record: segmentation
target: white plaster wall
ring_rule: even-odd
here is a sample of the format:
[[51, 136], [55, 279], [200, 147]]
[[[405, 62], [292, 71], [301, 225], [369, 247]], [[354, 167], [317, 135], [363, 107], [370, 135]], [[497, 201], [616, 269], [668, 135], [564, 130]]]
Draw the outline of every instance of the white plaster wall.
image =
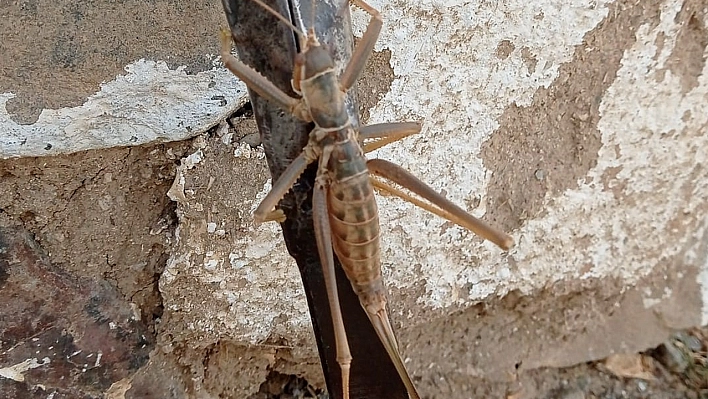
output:
[[[704, 239], [708, 216], [698, 207], [708, 195], [706, 169], [691, 177], [692, 169], [706, 160], [700, 148], [707, 148], [708, 140], [701, 132], [706, 123], [708, 87], [705, 70], [696, 88], [682, 94], [677, 78], [667, 70], [663, 81], [657, 81], [653, 72], [663, 69], [675, 43], [670, 38], [661, 49], [654, 45], [657, 34], [676, 37], [675, 17], [682, 3], [676, 0], [665, 1], [659, 26], [643, 25], [637, 33], [637, 45], [625, 52], [617, 79], [603, 97], [599, 127], [603, 143], [596, 166], [572, 189], [555, 198], [548, 198], [543, 215], [533, 219], [513, 233], [518, 245], [505, 258], [500, 250], [457, 227], [441, 229], [444, 221], [400, 200], [380, 196], [384, 273], [388, 286], [408, 290], [423, 280], [426, 292], [416, 303], [437, 316], [516, 289], [526, 294], [557, 281], [615, 277], [631, 285], [695, 239]], [[376, 50], [391, 50], [391, 65], [396, 76], [390, 91], [371, 112], [371, 123], [422, 119], [423, 132], [372, 154], [400, 164], [460, 205], [484, 190], [490, 176], [479, 158], [480, 145], [497, 129], [500, 115], [510, 104], [528, 105], [537, 89], [552, 85], [562, 64], [568, 62], [585, 34], [607, 16], [609, 1], [515, 1], [499, 2], [423, 1], [413, 2], [372, 0], [370, 4], [380, 10], [385, 22]], [[213, 298], [227, 303], [230, 311], [192, 316], [209, 326], [209, 331], [220, 331], [245, 343], [260, 344], [270, 339], [299, 345], [299, 337], [309, 337], [308, 317], [294, 262], [286, 255], [281, 236], [273, 226], [247, 224], [244, 237], [218, 256], [216, 270], [203, 265], [192, 265], [189, 271], [203, 281], [220, 278], [225, 288], [213, 293]], [[670, 234], [670, 223], [678, 212], [700, 222], [700, 227], [688, 235]], [[612, 184], [627, 184], [622, 201], [617, 199], [598, 181], [608, 168], [622, 167]], [[189, 266], [190, 248], [172, 258], [167, 273], [176, 274]], [[535, 72], [530, 74], [519, 53], [526, 46], [539, 62]], [[510, 40], [516, 49], [502, 62], [495, 53], [501, 40]], [[359, 10], [353, 10], [355, 32], [360, 37], [369, 17]], [[646, 292], [645, 305], [649, 307], [672, 292], [670, 287], [661, 292]], [[228, 287], [230, 282], [245, 278], [249, 283], [247, 291]], [[260, 156], [261, 151], [241, 148], [235, 156]], [[390, 311], [400, 317], [412, 311], [394, 305]], [[682, 194], [683, 185], [696, 182], [691, 196]], [[253, 210], [259, 199], [244, 199], [244, 208]], [[179, 304], [166, 305], [177, 311], [190, 299], [183, 296]], [[472, 211], [478, 216], [485, 214], [482, 208]]]
[[[657, 27], [641, 26], [636, 45], [624, 54], [619, 76], [603, 98], [599, 127], [603, 143], [597, 164], [578, 187], [547, 203], [545, 216], [531, 221], [514, 233], [518, 246], [509, 253], [515, 268], [490, 244], [474, 244], [470, 234], [455, 226], [438, 235], [442, 220], [408, 204], [385, 197], [380, 198], [387, 282], [404, 289], [423, 279], [428, 294], [419, 300], [420, 305], [439, 308], [481, 300], [491, 294], [502, 295], [516, 288], [525, 293], [557, 280], [617, 276], [632, 284], [655, 268], [657, 260], [678, 253], [692, 238], [703, 237], [708, 221], [704, 213], [695, 213], [708, 194], [708, 173], [702, 169], [695, 192], [688, 199], [680, 192], [695, 165], [704, 164], [708, 138], [703, 134], [708, 107], [705, 69], [696, 88], [684, 95], [679, 80], [668, 71], [660, 84], [652, 72], [665, 68], [678, 28], [673, 19], [682, 7], [682, 1], [666, 1], [662, 7], [661, 22]], [[606, 1], [554, 1], [466, 2], [450, 1], [409, 3], [372, 1], [383, 12], [386, 24], [378, 47], [392, 50], [391, 63], [397, 76], [391, 91], [371, 113], [373, 122], [407, 119], [424, 119], [424, 129], [420, 135], [379, 151], [376, 156], [397, 162], [448, 195], [457, 204], [483, 191], [488, 175], [478, 157], [480, 144], [493, 133], [503, 109], [511, 104], [528, 105], [536, 89], [552, 84], [562, 63], [567, 62], [584, 35], [607, 15]], [[615, 184], [627, 183], [626, 195], [632, 199], [620, 203], [598, 182], [608, 167], [622, 167]], [[670, 235], [669, 223], [679, 211], [703, 221], [702, 227], [691, 236]], [[530, 76], [519, 54], [522, 47], [529, 48], [543, 66]], [[501, 40], [511, 40], [517, 50], [503, 63], [494, 53]], [[660, 32], [669, 38], [661, 50], [653, 43]], [[589, 272], [579, 273], [585, 264], [594, 265]], [[589, 238], [592, 243], [586, 249], [581, 242]], [[533, 18], [542, 11], [543, 20]], [[687, 110], [692, 117], [684, 121]], [[470, 38], [458, 43], [458, 37]], [[357, 18], [359, 28], [365, 24]], [[410, 265], [421, 265], [416, 271]]]
[[[586, 33], [594, 28], [607, 15], [606, 2], [570, 1], [562, 5], [554, 1], [467, 2], [451, 1], [407, 3], [374, 1], [372, 5], [382, 10], [386, 23], [379, 46], [392, 52], [391, 63], [397, 78], [385, 98], [371, 113], [371, 123], [407, 119], [420, 119], [425, 122], [421, 135], [384, 149], [373, 155], [399, 163], [439, 191], [446, 191], [448, 198], [459, 204], [483, 191], [489, 176], [479, 157], [481, 145], [499, 125], [497, 120], [509, 104], [528, 105], [538, 87], [548, 87], [557, 76], [560, 65], [568, 61]], [[547, 259], [531, 265], [532, 252], [547, 250], [527, 241], [528, 233], [514, 232], [518, 247], [510, 253], [526, 269], [544, 271], [545, 276], [520, 275], [524, 270], [512, 271], [499, 250], [489, 243], [477, 244], [473, 235], [456, 226], [438, 235], [444, 221], [410, 205], [396, 200], [381, 199], [384, 253], [389, 284], [405, 289], [422, 280], [426, 282], [427, 296], [419, 299], [421, 305], [438, 308], [481, 300], [492, 293], [502, 294], [516, 287], [527, 289], [545, 284], [549, 278], [558, 279], [568, 270], [549, 271]], [[540, 66], [532, 75], [521, 58], [521, 47], [527, 47], [536, 57]], [[501, 40], [510, 40], [517, 50], [502, 62], [495, 53]], [[392, 233], [397, 225], [407, 226], [403, 235]], [[471, 296], [461, 295], [471, 283], [475, 283]], [[480, 217], [486, 211], [480, 207], [474, 214]], [[420, 265], [419, 272], [409, 265]], [[365, 26], [358, 18], [356, 26]], [[568, 269], [577, 266], [566, 263]]]
[[[663, 236], [652, 233], [666, 228], [667, 220], [679, 209], [688, 212], [705, 197], [682, 198], [678, 191], [692, 164], [706, 161], [699, 150], [707, 144], [705, 136], [658, 140], [662, 133], [700, 131], [706, 117], [706, 80], [685, 97], [669, 71], [661, 85], [647, 71], [661, 69], [673, 48], [670, 40], [659, 53], [653, 42], [659, 31], [673, 38], [678, 28], [673, 21], [683, 2], [673, 1], [665, 3], [661, 24], [650, 31], [646, 25], [638, 33], [638, 45], [625, 54], [619, 76], [603, 100], [601, 127], [603, 146], [598, 164], [589, 174], [592, 178], [547, 206], [547, 216], [533, 221], [514, 234], [519, 245], [510, 253], [521, 267], [513, 272], [499, 257], [499, 250], [488, 244], [474, 245], [460, 228], [449, 229], [443, 236], [435, 233], [443, 221], [401, 201], [381, 198], [385, 259], [408, 259], [407, 264], [421, 264], [422, 276], [413, 274], [412, 269], [398, 265], [389, 269], [389, 283], [404, 286], [421, 277], [426, 281], [429, 295], [420, 302], [429, 306], [444, 307], [460, 301], [480, 300], [493, 292], [501, 294], [517, 287], [526, 291], [557, 279], [615, 275], [634, 281], [651, 270], [652, 264], [636, 256], [658, 250], [668, 256], [689, 237], [680, 237], [676, 243], [666, 243]], [[553, 1], [488, 3], [484, 2], [423, 2], [405, 9], [405, 2], [372, 2], [383, 11], [386, 24], [379, 47], [390, 49], [397, 78], [387, 96], [372, 112], [372, 122], [423, 118], [425, 127], [422, 134], [374, 154], [401, 164], [459, 203], [483, 190], [487, 175], [478, 156], [480, 144], [499, 126], [496, 120], [508, 104], [528, 105], [535, 89], [551, 85], [561, 63], [567, 62], [584, 35], [607, 15], [606, 2], [584, 1], [565, 2], [564, 7]], [[670, 186], [665, 195], [655, 195], [639, 207], [622, 207], [598, 182], [599, 177], [611, 166], [624, 167], [618, 178], [630, 181], [632, 195], [645, 193], [658, 186]], [[543, 67], [530, 77], [517, 49], [503, 63], [494, 55], [499, 41], [511, 40], [516, 48], [529, 47]], [[577, 239], [590, 235], [595, 243], [584, 252], [573, 251]], [[621, 243], [625, 236], [644, 237], [639, 248], [624, 248]], [[453, 292], [476, 282], [472, 297], [457, 299]], [[402, 34], [401, 28], [421, 25], [420, 14], [426, 13], [425, 26]], [[395, 225], [409, 226], [406, 238], [392, 232]], [[588, 261], [596, 266], [583, 277], [577, 271]], [[476, 266], [464, 261], [473, 255], [482, 258]], [[681, 120], [686, 109], [697, 117], [687, 121]], [[455, 43], [454, 36], [472, 38], [467, 43]], [[666, 198], [676, 198], [667, 208], [662, 205]], [[545, 17], [540, 21], [533, 17], [540, 11]], [[621, 157], [616, 156], [615, 145], [619, 145]], [[403, 245], [407, 238], [415, 249]], [[664, 214], [655, 214], [659, 208], [665, 208]], [[602, 232], [610, 231], [609, 242]], [[656, 166], [661, 165], [661, 174], [656, 173]], [[425, 255], [410, 259], [415, 253]]]
[[[297, 265], [286, 249], [280, 228], [276, 223], [267, 223], [256, 227], [250, 222], [238, 227], [246, 233], [229, 240], [228, 244], [221, 243], [214, 245], [232, 224], [233, 212], [249, 221], [256, 207], [270, 190], [270, 183], [266, 184], [256, 198], [236, 198], [229, 211], [211, 214], [206, 220], [195, 220], [188, 209], [209, 209], [214, 203], [197, 200], [195, 192], [184, 192], [184, 182], [189, 175], [199, 173], [196, 169], [213, 170], [213, 165], [219, 161], [207, 157], [199, 150], [188, 158], [178, 170], [178, 175], [168, 195], [179, 204], [180, 226], [176, 232], [177, 242], [160, 281], [160, 287], [166, 300], [165, 307], [183, 320], [187, 331], [179, 333], [209, 337], [204, 341], [217, 340], [221, 336], [228, 336], [230, 340], [248, 345], [256, 345], [281, 338], [296, 347], [306, 340], [309, 353], [315, 350], [311, 335], [311, 323]], [[236, 149], [235, 156], [242, 159], [265, 158], [262, 148], [253, 150], [245, 143]], [[185, 275], [189, 276], [187, 281], [177, 279]], [[195, 259], [203, 259], [201, 263], [195, 263]]]
[[[6, 103], [15, 96], [11, 92], [0, 94], [0, 158], [43, 156], [70, 153], [86, 150], [160, 142], [183, 140], [205, 131], [236, 110], [248, 99], [244, 83], [233, 79], [230, 73], [217, 64], [209, 71], [188, 75], [183, 67], [171, 71], [164, 62], [140, 60], [125, 67], [125, 74], [101, 85], [100, 91], [89, 97], [83, 105], [77, 107], [43, 110], [37, 121], [29, 125], [21, 125], [12, 120], [6, 109]], [[224, 106], [215, 96], [222, 96], [228, 99], [228, 105]]]
[[[558, 280], [618, 277], [632, 284], [696, 238], [704, 240], [708, 217], [699, 206], [708, 195], [708, 178], [705, 168], [690, 176], [696, 165], [705, 164], [708, 81], [705, 69], [696, 86], [688, 94], [668, 69], [660, 82], [653, 73], [664, 68], [678, 28], [673, 19], [683, 3], [676, 0], [665, 0], [659, 26], [641, 26], [636, 46], [625, 52], [617, 79], [602, 98], [600, 128], [603, 143], [597, 164], [575, 188], [547, 201], [545, 212], [513, 233], [518, 245], [507, 257], [489, 243], [480, 243], [459, 227], [441, 229], [444, 221], [402, 201], [380, 196], [384, 273], [388, 285], [406, 290], [423, 280], [426, 288], [417, 305], [443, 315], [450, 308], [464, 306], [517, 289], [527, 293]], [[389, 49], [395, 77], [390, 91], [371, 112], [371, 123], [410, 120], [423, 120], [423, 132], [372, 154], [400, 164], [460, 205], [484, 191], [490, 176], [479, 158], [480, 145], [497, 129], [500, 115], [510, 104], [528, 105], [537, 89], [550, 86], [585, 35], [607, 16], [609, 1], [394, 1], [370, 0], [384, 17], [384, 27], [376, 49]], [[237, 107], [237, 101], [224, 108], [210, 98], [220, 95], [233, 100], [246, 93], [242, 84], [221, 67], [194, 75], [168, 69], [164, 64], [141, 61], [126, 67], [126, 74], [106, 83], [79, 108], [44, 111], [35, 125], [18, 125], [9, 118], [4, 105], [14, 94], [0, 93], [0, 157], [35, 156], [113, 146], [182, 139], [188, 136], [185, 126], [191, 126], [194, 133], [208, 129]], [[310, 339], [309, 318], [296, 267], [286, 251], [277, 225], [242, 225], [243, 235], [218, 251], [208, 249], [183, 229], [176, 234], [183, 245], [172, 255], [160, 286], [168, 291], [176, 275], [187, 271], [197, 284], [218, 289], [207, 294], [212, 302], [204, 301], [204, 292], [180, 292], [178, 296], [166, 297], [166, 309], [188, 313], [190, 329], [253, 344], [288, 336], [295, 346]], [[617, 201], [598, 181], [608, 167], [622, 166], [615, 183], [626, 184], [626, 201]], [[656, 234], [670, 229], [670, 221], [678, 212], [702, 223], [690, 235]], [[178, 175], [173, 199], [185, 206], [190, 201], [178, 187], [190, 170], [186, 165]], [[525, 46], [539, 61], [535, 72], [530, 74], [519, 52]], [[502, 62], [495, 54], [500, 41], [509, 39], [516, 49]], [[369, 16], [358, 10], [353, 10], [355, 33], [360, 36]], [[244, 210], [252, 211], [269, 188], [266, 184], [258, 198], [240, 199]], [[233, 154], [237, 157], [261, 157], [263, 152], [242, 146]], [[215, 234], [224, 221], [216, 219], [204, 221], [207, 234]], [[680, 191], [689, 178], [697, 182], [689, 197]], [[646, 306], [670, 292], [647, 293]], [[667, 39], [662, 49], [654, 45], [656, 36], [662, 32]], [[708, 282], [708, 264], [699, 280], [704, 287]], [[203, 263], [193, 263], [193, 254], [205, 255]], [[405, 315], [409, 310], [395, 307], [390, 312]], [[192, 165], [210, 161], [195, 155]], [[708, 307], [704, 306], [703, 323], [708, 323]], [[210, 306], [221, 309], [215, 313], [203, 310]], [[582, 265], [592, 264], [590, 269], [581, 274]], [[245, 278], [247, 289], [235, 284]], [[478, 208], [473, 213], [482, 216], [486, 209]]]

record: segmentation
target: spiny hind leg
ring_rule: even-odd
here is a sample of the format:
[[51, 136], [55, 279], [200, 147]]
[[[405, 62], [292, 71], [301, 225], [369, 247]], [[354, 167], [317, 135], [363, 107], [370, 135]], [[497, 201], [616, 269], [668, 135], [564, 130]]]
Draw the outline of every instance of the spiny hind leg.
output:
[[334, 259], [331, 236], [331, 232], [327, 207], [326, 191], [327, 187], [323, 181], [317, 179], [313, 193], [313, 219], [319, 256], [322, 264], [325, 283], [327, 290], [335, 337], [337, 360], [341, 370], [343, 395], [344, 399], [349, 399], [349, 379], [352, 356], [349, 347], [340, 306], [336, 281]]
[[349, 90], [361, 74], [379, 36], [382, 27], [383, 21], [378, 11], [366, 3], [362, 0], [349, 0], [354, 4], [370, 14], [372, 18], [368, 24], [367, 29], [356, 47], [349, 63], [340, 78], [340, 89], [345, 92]]
[[375, 141], [364, 142], [363, 147], [364, 152], [367, 153], [391, 143], [402, 139], [411, 135], [419, 133], [421, 129], [421, 125], [416, 122], [401, 122], [397, 123], [385, 123], [359, 127], [359, 136], [362, 141], [369, 140]]
[[426, 199], [429, 203], [423, 201], [376, 179], [372, 179], [373, 185], [382, 190], [387, 191], [428, 211], [459, 225], [492, 242], [504, 250], [510, 249], [514, 244], [513, 239], [505, 233], [488, 225], [482, 221], [474, 217], [441, 195], [400, 166], [381, 159], [367, 160], [367, 167], [372, 174], [382, 177], [395, 183]]

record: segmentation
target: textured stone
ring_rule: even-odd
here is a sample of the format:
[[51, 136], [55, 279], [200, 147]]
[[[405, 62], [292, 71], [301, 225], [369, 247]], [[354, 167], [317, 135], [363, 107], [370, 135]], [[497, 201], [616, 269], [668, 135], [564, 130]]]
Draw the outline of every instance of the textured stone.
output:
[[0, 303], [4, 304], [0, 323], [0, 338], [2, 345], [0, 356], [0, 396], [7, 397], [99, 398], [116, 382], [130, 376], [147, 363], [150, 351], [154, 346], [154, 336], [145, 327], [131, 308], [107, 282], [99, 279], [80, 279], [51, 264], [49, 259], [27, 231], [0, 228]]

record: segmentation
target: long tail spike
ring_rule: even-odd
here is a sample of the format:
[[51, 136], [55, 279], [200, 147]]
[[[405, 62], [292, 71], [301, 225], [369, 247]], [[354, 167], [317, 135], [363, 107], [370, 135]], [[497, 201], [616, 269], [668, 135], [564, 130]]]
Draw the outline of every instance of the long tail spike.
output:
[[386, 311], [385, 309], [381, 309], [373, 315], [367, 311], [367, 314], [377, 334], [394, 365], [409, 395], [410, 399], [421, 399], [404, 364], [398, 349], [398, 345]]

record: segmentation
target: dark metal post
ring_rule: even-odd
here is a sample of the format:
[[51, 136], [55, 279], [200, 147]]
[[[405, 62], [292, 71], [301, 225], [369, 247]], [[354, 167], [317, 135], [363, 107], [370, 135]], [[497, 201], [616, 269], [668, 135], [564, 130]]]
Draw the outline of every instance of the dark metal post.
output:
[[[333, 327], [313, 230], [311, 208], [312, 190], [316, 169], [314, 164], [307, 170], [280, 204], [288, 220], [281, 225], [288, 250], [298, 264], [307, 298], [327, 386], [332, 398], [341, 398], [341, 379], [336, 357]], [[222, 0], [225, 11], [240, 59], [257, 70], [277, 86], [293, 95], [290, 83], [294, 58], [298, 50], [297, 38], [290, 29], [251, 0]], [[350, 396], [357, 399], [404, 399], [408, 397], [404, 386], [341, 268], [337, 266], [337, 280], [343, 316], [353, 360], [351, 369]], [[288, 165], [300, 152], [306, 143], [310, 127], [250, 92], [251, 100], [273, 179], [277, 179]], [[348, 11], [339, 14], [340, 0], [333, 3], [317, 2], [314, 25], [320, 40], [328, 44], [340, 65], [345, 65], [351, 54], [353, 45]], [[269, 5], [291, 19], [296, 5], [290, 0], [265, 0]], [[349, 107], [354, 120], [358, 120], [355, 89], [351, 89], [349, 100]], [[302, 5], [302, 18], [305, 24], [311, 24], [310, 2], [306, 0]]]

